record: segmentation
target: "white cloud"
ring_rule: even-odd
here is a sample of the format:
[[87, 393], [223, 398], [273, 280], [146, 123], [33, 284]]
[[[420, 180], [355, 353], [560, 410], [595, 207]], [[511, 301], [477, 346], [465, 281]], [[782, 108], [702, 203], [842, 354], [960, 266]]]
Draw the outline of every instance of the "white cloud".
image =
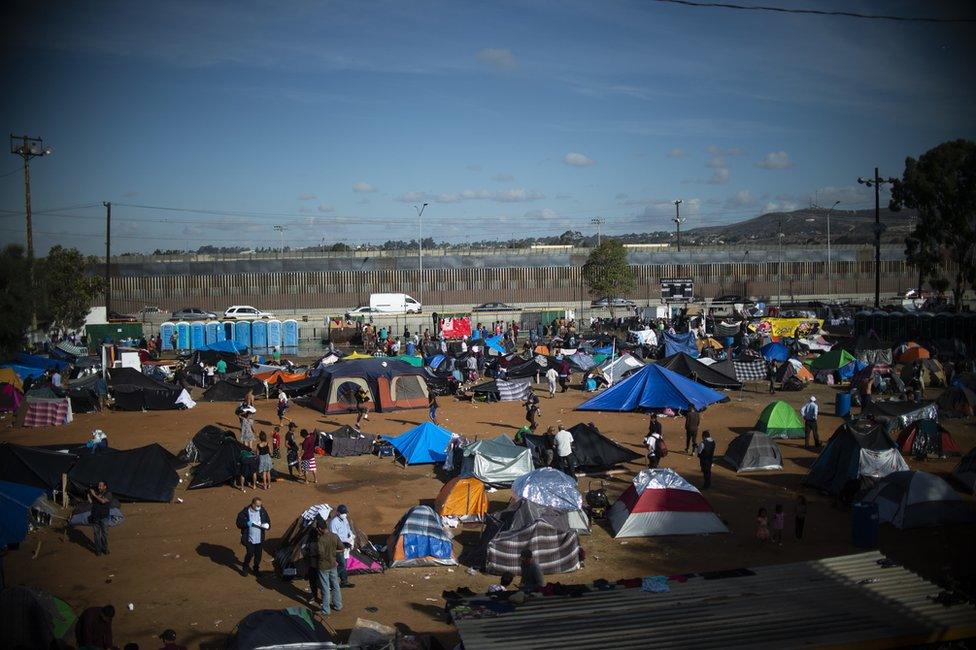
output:
[[575, 152], [569, 152], [564, 157], [564, 162], [569, 165], [580, 167], [591, 166], [596, 164], [594, 160], [581, 153]]
[[543, 208], [528, 211], [523, 214], [524, 218], [536, 220], [550, 220], [559, 217], [559, 214], [554, 210], [550, 208]]
[[482, 166], [477, 164], [469, 164], [471, 165], [466, 165], [465, 169], [472, 172], [481, 172], [482, 170]]
[[298, 201], [309, 201], [318, 199], [317, 195], [309, 193], [303, 193], [298, 196]]
[[352, 190], [357, 193], [372, 193], [378, 191], [375, 187], [368, 183], [360, 181], [361, 182], [353, 183]]
[[317, 206], [317, 211], [321, 213], [330, 213], [335, 212], [335, 207], [332, 205], [321, 204]]
[[781, 200], [777, 201], [768, 201], [763, 205], [762, 213], [779, 212], [790, 212], [799, 209], [800, 205], [798, 202], [790, 200]]
[[512, 174], [504, 173], [497, 173], [491, 177], [491, 180], [498, 182], [514, 182], [515, 178]]
[[837, 201], [841, 202], [837, 209], [850, 209], [873, 201], [873, 189], [867, 187], [862, 185], [839, 186], [828, 186], [817, 189], [814, 194], [814, 200], [824, 207], [830, 207]]
[[727, 184], [730, 179], [730, 171], [728, 167], [722, 166], [714, 166], [712, 177], [706, 180], [705, 183], [714, 185], [721, 184]]
[[430, 202], [446, 204], [475, 200], [485, 200], [505, 203], [534, 201], [546, 198], [543, 193], [533, 190], [527, 190], [523, 188], [513, 188], [505, 190], [467, 189], [457, 192], [430, 193], [419, 191], [408, 192], [395, 198], [396, 201], [407, 203]]
[[408, 192], [396, 198], [397, 201], [408, 203], [416, 203], [428, 201], [428, 195], [424, 192], [414, 191], [412, 192]]
[[691, 179], [683, 182], [696, 183], [694, 182], [716, 185], [727, 184], [731, 177], [730, 170], [726, 158], [730, 156], [738, 156], [743, 154], [742, 150], [738, 148], [722, 148], [712, 145], [706, 148], [709, 158], [704, 165], [712, 170], [712, 176], [707, 179], [695, 181]]
[[786, 169], [792, 167], [793, 163], [790, 158], [787, 152], [783, 151], [769, 152], [764, 156], [762, 160], [756, 163], [761, 168], [772, 170]]
[[740, 190], [725, 200], [724, 205], [729, 208], [738, 208], [747, 207], [755, 204], [757, 200], [751, 193], [749, 190]]
[[498, 69], [512, 69], [518, 66], [517, 60], [513, 53], [508, 49], [490, 48], [485, 48], [476, 53], [476, 59], [482, 63]]
[[679, 158], [685, 156], [685, 151], [681, 148], [673, 148], [667, 152], [666, 155], [669, 158]]
[[545, 198], [544, 194], [534, 191], [528, 191], [522, 188], [514, 188], [509, 190], [505, 190], [494, 193], [492, 200], [502, 202], [518, 202], [539, 200]]

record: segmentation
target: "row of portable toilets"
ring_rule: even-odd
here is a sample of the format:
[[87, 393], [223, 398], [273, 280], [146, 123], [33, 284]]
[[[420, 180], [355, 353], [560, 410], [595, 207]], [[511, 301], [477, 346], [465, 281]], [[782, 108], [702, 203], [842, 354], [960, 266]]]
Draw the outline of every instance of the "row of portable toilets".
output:
[[968, 312], [957, 313], [945, 312], [936, 313], [924, 312], [889, 312], [864, 310], [856, 313], [854, 317], [855, 336], [860, 336], [872, 331], [883, 340], [896, 343], [910, 340], [931, 341], [949, 339], [957, 339], [969, 346], [976, 346], [976, 313]]
[[172, 334], [176, 333], [177, 349], [182, 350], [193, 350], [224, 341], [232, 341], [258, 354], [273, 352], [276, 347], [284, 354], [297, 354], [299, 342], [298, 322], [294, 319], [282, 320], [184, 322], [166, 322], [160, 325], [160, 332], [163, 350], [172, 350]]

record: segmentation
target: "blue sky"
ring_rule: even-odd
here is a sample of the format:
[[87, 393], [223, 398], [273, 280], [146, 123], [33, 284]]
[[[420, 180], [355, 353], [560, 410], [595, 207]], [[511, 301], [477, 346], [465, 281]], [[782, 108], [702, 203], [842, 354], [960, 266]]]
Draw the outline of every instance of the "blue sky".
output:
[[[278, 246], [274, 224], [285, 224], [284, 244], [293, 246], [415, 238], [419, 232], [413, 204], [426, 201], [424, 235], [461, 242], [492, 236], [546, 236], [571, 228], [591, 232], [593, 216], [605, 219], [604, 233], [671, 229], [672, 199], [681, 198], [687, 228], [739, 220], [767, 211], [841, 202], [840, 208], [868, 207], [873, 199], [855, 181], [878, 165], [884, 175], [900, 175], [904, 161], [949, 138], [976, 138], [976, 91], [970, 80], [974, 26], [890, 22], [707, 9], [648, 2], [226, 2], [177, 2], [81, 2], [70, 7], [33, 3], [5, 9], [4, 96], [0, 115], [9, 132], [43, 137], [56, 153], [32, 163], [36, 247], [40, 255], [55, 243], [103, 252], [103, 201], [113, 201], [113, 249], [118, 252], [217, 245]], [[0, 242], [23, 242], [23, 182], [12, 154], [0, 173]], [[876, 2], [815, 5], [909, 15], [944, 15], [971, 10], [944, 3]], [[811, 6], [782, 0], [780, 6]]]

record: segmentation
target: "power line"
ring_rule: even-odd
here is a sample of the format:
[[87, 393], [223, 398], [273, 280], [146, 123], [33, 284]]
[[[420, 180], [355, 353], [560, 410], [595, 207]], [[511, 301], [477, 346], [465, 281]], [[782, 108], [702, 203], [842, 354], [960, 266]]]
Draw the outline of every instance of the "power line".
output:
[[953, 23], [976, 23], [976, 18], [951, 17], [947, 18], [915, 16], [903, 16], [880, 14], [865, 14], [859, 12], [777, 7], [756, 5], [744, 5], [716, 2], [701, 2], [690, 0], [652, 0], [656, 2], [681, 5], [699, 8], [713, 8], [748, 11], [821, 16], [893, 21], [900, 22]]

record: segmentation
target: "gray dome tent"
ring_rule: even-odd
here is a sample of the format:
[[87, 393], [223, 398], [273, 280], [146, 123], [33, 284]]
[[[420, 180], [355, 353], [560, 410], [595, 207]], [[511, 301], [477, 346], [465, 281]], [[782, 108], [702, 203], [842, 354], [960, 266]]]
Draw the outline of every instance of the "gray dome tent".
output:
[[939, 477], [922, 471], [898, 471], [885, 476], [860, 501], [878, 504], [880, 521], [890, 523], [900, 529], [970, 523], [976, 522], [976, 509], [956, 493], [946, 481]]
[[782, 470], [782, 458], [781, 453], [776, 443], [762, 432], [750, 431], [731, 440], [722, 460], [738, 473], [767, 470]]

